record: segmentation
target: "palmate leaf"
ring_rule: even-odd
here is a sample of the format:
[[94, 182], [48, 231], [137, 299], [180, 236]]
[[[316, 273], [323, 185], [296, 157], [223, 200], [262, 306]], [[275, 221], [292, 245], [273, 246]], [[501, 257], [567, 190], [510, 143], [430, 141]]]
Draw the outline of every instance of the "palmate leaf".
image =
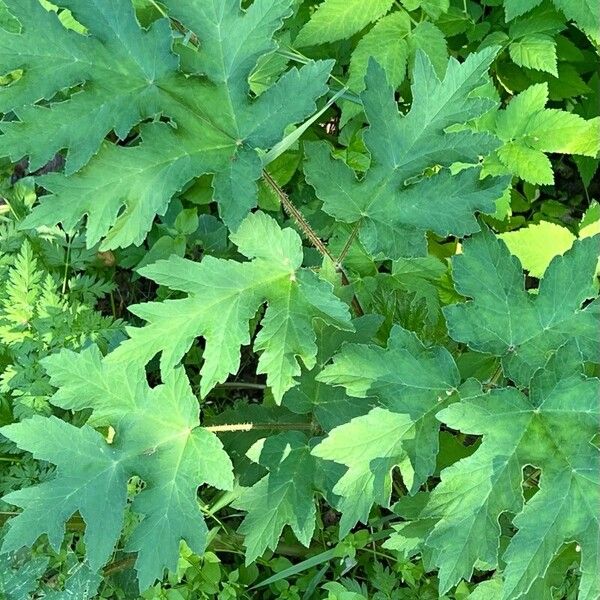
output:
[[281, 229], [273, 218], [259, 212], [248, 216], [231, 239], [242, 254], [252, 260], [244, 263], [205, 257], [200, 264], [175, 256], [140, 270], [142, 274], [160, 284], [189, 294], [186, 298], [131, 306], [130, 311], [148, 322], [143, 328], [128, 327], [130, 338], [122, 344], [106, 359], [112, 362], [145, 364], [157, 353], [161, 352], [161, 370], [166, 373], [179, 362], [196, 337], [203, 336], [206, 340], [203, 358], [201, 391], [204, 396], [216, 385], [238, 370], [240, 361], [240, 346], [250, 343], [249, 321], [266, 301], [268, 307], [261, 322], [262, 326], [254, 342], [254, 349], [261, 353], [256, 372], [267, 374], [267, 381], [278, 403], [286, 391], [296, 384], [295, 379], [301, 372], [298, 357], [309, 370], [315, 363], [317, 351], [313, 321], [319, 319], [339, 329], [353, 330], [348, 307], [334, 295], [331, 284], [322, 280], [312, 271], [301, 268], [303, 255], [301, 238], [291, 229]]
[[387, 349], [372, 345], [348, 344], [335, 356], [333, 364], [325, 368], [317, 378], [321, 382], [344, 387], [349, 396], [374, 398], [378, 406], [369, 412], [333, 429], [313, 451], [314, 456], [344, 464], [348, 469], [332, 491], [343, 498], [338, 507], [342, 512], [341, 531], [346, 533], [359, 521], [366, 522], [370, 509], [375, 502], [386, 507], [390, 501], [392, 468], [399, 466], [406, 485], [413, 494], [434, 471], [438, 447], [439, 423], [435, 417], [436, 413], [451, 400], [460, 378], [455, 364], [450, 354], [442, 347], [425, 348], [414, 334], [396, 326], [391, 333]]
[[[6, 5], [22, 24], [20, 34], [0, 30], [0, 66], [3, 73], [22, 69], [22, 77], [0, 91], [0, 109], [6, 112], [14, 109], [19, 121], [2, 121], [2, 153], [16, 159], [30, 154], [34, 169], [63, 148], [67, 150], [66, 174], [53, 173], [40, 178], [38, 183], [51, 192], [24, 222], [24, 228], [61, 223], [69, 230], [87, 215], [86, 241], [90, 247], [104, 238], [103, 249], [141, 244], [156, 214], [165, 214], [170, 198], [196, 176], [214, 172], [213, 187], [221, 215], [229, 227], [236, 228], [255, 203], [262, 164], [256, 149], [267, 149], [279, 142], [287, 125], [302, 120], [315, 109], [315, 100], [324, 94], [332, 61], [313, 62], [289, 71], [253, 102], [249, 97], [248, 77], [260, 57], [274, 49], [273, 35], [291, 11], [291, 0], [258, 0], [243, 12], [238, 0], [195, 0], [183, 3], [172, 0], [163, 3], [173, 16], [197, 35], [201, 44], [194, 63], [199, 73], [184, 74], [178, 69], [179, 58], [171, 51], [172, 35], [167, 19], [157, 20], [147, 31], [140, 28], [130, 0], [110, 1], [62, 0], [55, 3], [70, 10], [87, 29], [87, 36], [64, 28], [53, 12], [48, 12], [35, 0], [7, 0]], [[140, 125], [140, 142], [126, 148], [103, 140], [113, 130], [121, 139], [127, 136], [133, 126], [150, 117], [153, 122]]]
[[[480, 179], [480, 170], [476, 167], [464, 169], [452, 176], [447, 167], [457, 162], [473, 164], [499, 145], [494, 137], [464, 129], [450, 132], [446, 131], [449, 127], [465, 123], [487, 112], [493, 105], [492, 101], [474, 96], [473, 92], [487, 81], [487, 69], [495, 57], [496, 49], [490, 48], [469, 56], [462, 64], [450, 59], [443, 82], [439, 80], [427, 56], [421, 51], [416, 56], [413, 78], [413, 102], [411, 110], [404, 116], [399, 113], [392, 89], [387, 83], [384, 71], [371, 60], [365, 80], [366, 90], [360, 95], [369, 126], [364, 135], [364, 141], [371, 155], [371, 166], [362, 180], [358, 180], [353, 170], [340, 160], [333, 160], [326, 142], [306, 144], [307, 160], [305, 166], [306, 179], [315, 189], [325, 211], [341, 222], [360, 224], [359, 238], [369, 252], [391, 258], [425, 253], [425, 231], [430, 230], [442, 236], [468, 234], [480, 229], [473, 214], [478, 211], [489, 213], [495, 211], [495, 200], [501, 196], [508, 182], [505, 177]], [[425, 171], [435, 169], [435, 174], [424, 176]]]
[[92, 409], [92, 423], [113, 426], [116, 435], [110, 443], [88, 424], [78, 428], [54, 417], [38, 417], [3, 427], [0, 433], [37, 458], [57, 466], [55, 477], [36, 486], [15, 491], [4, 497], [4, 501], [23, 508], [23, 512], [13, 519], [2, 548], [7, 551], [30, 545], [42, 534], [46, 534], [51, 545], [58, 550], [63, 539], [66, 520], [78, 511], [86, 524], [85, 540], [87, 557], [91, 567], [96, 571], [107, 562], [121, 533], [127, 498], [127, 482], [135, 474], [145, 482], [145, 487], [134, 499], [131, 509], [142, 517], [129, 538], [126, 550], [138, 553], [136, 564], [141, 589], [145, 589], [163, 575], [164, 567], [175, 570], [179, 554], [180, 539], [184, 539], [194, 552], [202, 553], [206, 545], [207, 530], [197, 500], [197, 488], [205, 483], [221, 489], [231, 489], [233, 482], [231, 463], [216, 435], [199, 426], [198, 403], [181, 368], [171, 372], [164, 379], [164, 384], [150, 389], [145, 380], [144, 369], [103, 363], [98, 348], [91, 346], [80, 354], [64, 351], [43, 361], [53, 384], [59, 388], [51, 400], [55, 405], [68, 410]]
[[[505, 512], [516, 514], [513, 522], [517, 530], [502, 558], [506, 564], [501, 599], [510, 600], [522, 597], [539, 578], [544, 578], [551, 562], [565, 543], [576, 541], [581, 548], [581, 579], [579, 599], [592, 600], [600, 594], [597, 576], [598, 546], [600, 531], [597, 508], [600, 503], [600, 458], [597, 447], [590, 443], [598, 431], [600, 380], [582, 377], [580, 370], [581, 358], [575, 344], [567, 344], [532, 379], [528, 397], [514, 387], [495, 390], [478, 397], [465, 399], [444, 409], [438, 416], [443, 423], [464, 433], [483, 435], [482, 444], [473, 455], [456, 463], [442, 472], [440, 485], [433, 491], [421, 517], [437, 519], [437, 524], [425, 543], [433, 550], [433, 561], [440, 569], [440, 592], [444, 593], [462, 578], [469, 579], [477, 559], [492, 566], [497, 565], [500, 530], [498, 519]], [[522, 491], [523, 467], [533, 465], [541, 470], [539, 491], [525, 504]]]
[[535, 371], [544, 365], [550, 356], [568, 340], [575, 340], [585, 361], [600, 362], [600, 347], [597, 342], [597, 334], [600, 317], [600, 302], [596, 299], [582, 309], [583, 302], [598, 295], [594, 285], [594, 277], [598, 260], [600, 235], [577, 241], [564, 255], [555, 257], [545, 272], [536, 296], [525, 291], [523, 274], [519, 260], [511, 255], [505, 243], [488, 230], [483, 231], [464, 242], [462, 254], [453, 258], [453, 275], [457, 292], [472, 300], [443, 308], [450, 336], [457, 341], [466, 343], [471, 349], [501, 357], [505, 375], [520, 385], [527, 386]]
[[288, 432], [260, 440], [247, 453], [254, 461], [268, 469], [269, 473], [250, 488], [246, 489], [234, 506], [247, 512], [238, 531], [245, 536], [244, 541], [246, 548], [245, 564], [250, 564], [268, 548], [275, 550], [284, 527], [289, 525], [300, 542], [308, 547], [315, 528], [316, 510], [314, 497], [316, 468], [316, 459], [311, 455], [307, 437], [302, 432]]
[[371, 399], [350, 397], [341, 386], [332, 387], [317, 379], [326, 365], [344, 343], [367, 344], [373, 340], [384, 319], [378, 315], [368, 314], [352, 320], [354, 331], [340, 330], [321, 322], [314, 323], [318, 350], [316, 363], [312, 369], [303, 369], [297, 385], [286, 392], [282, 401], [282, 405], [295, 413], [312, 415], [312, 419], [326, 432], [348, 421], [369, 411], [373, 406]]

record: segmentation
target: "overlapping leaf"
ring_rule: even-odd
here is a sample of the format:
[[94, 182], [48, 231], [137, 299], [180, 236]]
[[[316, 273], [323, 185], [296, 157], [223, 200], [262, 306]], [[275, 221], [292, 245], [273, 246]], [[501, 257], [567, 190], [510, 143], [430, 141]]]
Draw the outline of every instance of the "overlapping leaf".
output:
[[[596, 44], [600, 43], [600, 15], [594, 0], [552, 0], [554, 6], [564, 14], [569, 19], [573, 20], [581, 30], [585, 32]], [[509, 21], [530, 11], [541, 4], [543, 0], [504, 0], [504, 5], [506, 13], [506, 20]]]
[[465, 241], [462, 255], [453, 258], [453, 274], [457, 291], [472, 300], [443, 308], [450, 334], [455, 340], [468, 344], [472, 349], [501, 357], [505, 376], [526, 387], [536, 370], [544, 365], [550, 356], [568, 340], [576, 340], [584, 360], [600, 362], [600, 347], [597, 342], [597, 333], [600, 320], [600, 303], [597, 299], [582, 308], [583, 303], [597, 295], [594, 283], [600, 235], [577, 241], [564, 255], [555, 257], [546, 271], [536, 296], [525, 290], [523, 273], [518, 258], [512, 257], [504, 242], [486, 230]]
[[306, 436], [299, 432], [289, 432], [261, 440], [251, 448], [248, 454], [256, 462], [268, 469], [269, 473], [258, 482], [246, 490], [235, 504], [237, 508], [248, 511], [238, 531], [245, 536], [244, 541], [246, 548], [246, 564], [250, 564], [268, 548], [275, 550], [284, 527], [289, 525], [300, 542], [308, 547], [314, 531], [316, 519], [316, 510], [314, 496], [315, 489], [316, 459], [311, 456]]
[[454, 59], [450, 60], [444, 79], [440, 82], [426, 54], [419, 52], [415, 61], [412, 109], [404, 116], [400, 114], [384, 73], [376, 63], [371, 62], [365, 79], [366, 89], [361, 96], [365, 113], [370, 125], [363, 136], [371, 157], [371, 166], [362, 180], [358, 180], [352, 170], [341, 161], [332, 158], [327, 144], [323, 142], [306, 145], [307, 159], [305, 166], [306, 179], [315, 189], [323, 204], [323, 209], [339, 221], [359, 224], [361, 241], [370, 252], [390, 258], [423, 254], [425, 250], [425, 231], [430, 230], [442, 235], [462, 235], [479, 230], [474, 212], [492, 212], [507, 183], [505, 178], [487, 178], [481, 181], [479, 168], [467, 168], [452, 176], [447, 167], [458, 162], [474, 164], [498, 145], [494, 137], [465, 129], [449, 132], [448, 127], [463, 124], [483, 114], [493, 106], [493, 101], [477, 97], [472, 93], [487, 81], [486, 72], [496, 53], [495, 49], [489, 48], [476, 54], [472, 54], [461, 65]]
[[255, 213], [248, 216], [231, 239], [243, 255], [253, 260], [243, 263], [206, 257], [200, 264], [173, 256], [141, 270], [142, 274], [160, 284], [189, 294], [186, 298], [138, 305], [129, 308], [134, 313], [148, 322], [143, 328], [128, 328], [130, 338], [107, 358], [113, 362], [145, 364], [160, 351], [162, 372], [167, 372], [181, 359], [196, 337], [203, 336], [206, 340], [203, 359], [201, 390], [204, 395], [240, 367], [240, 346], [250, 342], [249, 322], [263, 303], [268, 302], [268, 307], [261, 322], [262, 326], [254, 342], [254, 349], [261, 353], [257, 371], [267, 374], [267, 381], [277, 401], [281, 400], [283, 393], [295, 384], [295, 377], [301, 374], [298, 356], [307, 368], [314, 366], [317, 351], [313, 321], [318, 318], [339, 329], [352, 329], [348, 307], [333, 294], [332, 285], [320, 279], [314, 272], [301, 268], [303, 257], [301, 238], [291, 229], [280, 229], [275, 220], [263, 213]]
[[344, 464], [349, 468], [332, 490], [343, 499], [338, 507], [343, 513], [341, 528], [345, 533], [359, 521], [366, 522], [371, 507], [375, 503], [385, 506], [389, 503], [391, 491], [391, 469], [399, 465], [407, 488], [414, 493], [434, 471], [438, 445], [439, 424], [434, 416], [450, 399], [459, 382], [458, 371], [450, 354], [441, 347], [425, 348], [414, 334], [396, 326], [391, 333], [387, 349], [371, 345], [347, 344], [334, 358], [333, 364], [325, 368], [317, 380], [333, 385], [342, 385], [350, 396], [375, 398], [378, 406], [369, 412], [333, 429], [313, 451], [314, 456]]
[[367, 344], [373, 340], [383, 320], [379, 315], [367, 314], [352, 321], [354, 331], [340, 330], [321, 322], [314, 323], [318, 350], [316, 363], [312, 369], [303, 369], [297, 385], [286, 392], [282, 402], [283, 406], [298, 414], [311, 414], [313, 418], [324, 431], [329, 431], [335, 427], [367, 412], [373, 407], [372, 399], [351, 397], [341, 386], [331, 387], [318, 379], [324, 367], [344, 343]]
[[325, 0], [318, 8], [296, 38], [295, 43], [298, 47], [325, 43], [348, 38], [385, 14], [393, 4], [393, 0], [372, 0], [366, 4], [360, 0]]
[[131, 509], [142, 517], [128, 540], [127, 550], [138, 553], [136, 563], [141, 589], [146, 588], [163, 575], [164, 568], [176, 569], [180, 540], [184, 539], [193, 551], [201, 553], [205, 550], [207, 530], [197, 500], [197, 488], [204, 483], [223, 489], [231, 489], [233, 482], [231, 462], [215, 435], [199, 425], [198, 404], [182, 369], [167, 374], [164, 385], [149, 389], [142, 369], [103, 363], [97, 347], [93, 346], [79, 354], [67, 350], [44, 360], [53, 384], [59, 388], [52, 401], [56, 406], [71, 410], [91, 409], [94, 424], [111, 425], [116, 433], [110, 443], [88, 424], [78, 428], [55, 417], [38, 417], [3, 427], [0, 433], [38, 458], [57, 466], [55, 477], [38, 485], [9, 493], [3, 500], [24, 509], [12, 522], [3, 544], [3, 552], [32, 544], [41, 534], [46, 534], [52, 546], [58, 550], [63, 539], [65, 522], [77, 511], [86, 523], [85, 540], [87, 557], [92, 568], [97, 570], [107, 562], [121, 533], [130, 477], [137, 474], [145, 483], [145, 487], [134, 499]]
[[[214, 192], [222, 217], [234, 229], [256, 202], [256, 182], [262, 169], [256, 148], [269, 148], [280, 140], [287, 125], [301, 120], [314, 110], [314, 101], [325, 92], [331, 61], [325, 61], [290, 70], [254, 102], [249, 99], [248, 77], [260, 57], [274, 49], [272, 36], [290, 12], [291, 0], [258, 0], [243, 13], [238, 0], [177, 2], [165, 0], [170, 13], [197, 35], [201, 43], [194, 64], [199, 73], [184, 74], [178, 70], [178, 57], [171, 51], [172, 35], [167, 19], [158, 20], [146, 31], [139, 27], [130, 0], [105, 1], [63, 0], [56, 4], [68, 8], [87, 29], [87, 36], [64, 28], [54, 13], [45, 11], [36, 0], [7, 0], [6, 5], [22, 24], [20, 34], [0, 30], [0, 63], [3, 73], [23, 70], [15, 84], [1, 88], [0, 107], [4, 112], [14, 109], [19, 121], [2, 122], [4, 154], [16, 159], [30, 154], [33, 168], [42, 164], [58, 150], [67, 148], [67, 174], [49, 174], [39, 181], [50, 192], [24, 223], [29, 227], [61, 223], [69, 230], [87, 215], [87, 240], [90, 247], [103, 238], [105, 249], [142, 243], [156, 214], [165, 214], [171, 196], [198, 175], [214, 172]], [[113, 129], [119, 138], [126, 137], [134, 125], [150, 117], [154, 122], [140, 125], [140, 143], [125, 147], [102, 140]]]
[[600, 117], [588, 120], [574, 113], [556, 109], [545, 109], [548, 98], [548, 87], [546, 83], [533, 85], [513, 98], [504, 110], [498, 111], [495, 121], [494, 133], [505, 143], [487, 162], [486, 170], [491, 173], [512, 173], [531, 183], [538, 184], [554, 184], [554, 176], [551, 163], [545, 153], [553, 152], [592, 157], [596, 157], [600, 149]]
[[[598, 430], [600, 381], [583, 377], [580, 372], [580, 357], [575, 344], [568, 344], [533, 378], [528, 396], [514, 388], [505, 388], [451, 405], [438, 415], [442, 423], [465, 433], [483, 435], [483, 442], [473, 455], [456, 463], [442, 472], [442, 481], [432, 494], [421, 516], [436, 519], [437, 523], [426, 543], [433, 551], [433, 561], [440, 569], [440, 592], [444, 593], [462, 578], [470, 579], [476, 560], [492, 567], [497, 564], [500, 529], [498, 518], [505, 512], [516, 514], [514, 524], [518, 531], [511, 540], [503, 558], [506, 563], [502, 595], [503, 600], [519, 598], [526, 594], [539, 578], [544, 577], [550, 564], [565, 543], [576, 541], [581, 548], [581, 570], [580, 599], [591, 600], [600, 594], [597, 577], [598, 543], [600, 531], [597, 510], [600, 499], [600, 458], [597, 447], [591, 443]], [[523, 467], [533, 465], [541, 470], [540, 490], [525, 504], [522, 491]]]

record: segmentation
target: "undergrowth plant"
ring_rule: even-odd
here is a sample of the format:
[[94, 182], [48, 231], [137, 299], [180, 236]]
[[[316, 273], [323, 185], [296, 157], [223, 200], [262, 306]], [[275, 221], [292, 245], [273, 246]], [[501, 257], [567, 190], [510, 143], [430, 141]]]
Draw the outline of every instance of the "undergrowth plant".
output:
[[0, 592], [7, 598], [327, 598], [340, 600], [426, 598], [528, 600], [600, 597], [598, 572], [600, 303], [598, 296], [600, 217], [596, 173], [600, 148], [597, 60], [600, 22], [592, 4], [571, 0], [322, 0], [110, 0], [4, 0], [0, 5], [0, 171], [0, 346], [2, 537]]

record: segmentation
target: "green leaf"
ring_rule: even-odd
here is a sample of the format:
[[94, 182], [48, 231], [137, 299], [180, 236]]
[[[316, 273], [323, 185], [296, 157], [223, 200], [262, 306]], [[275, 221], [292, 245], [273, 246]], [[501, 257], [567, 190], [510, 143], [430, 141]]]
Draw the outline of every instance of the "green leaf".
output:
[[308, 547], [314, 531], [316, 515], [314, 496], [315, 459], [311, 455], [306, 436], [299, 432], [287, 432], [268, 438], [262, 439], [249, 450], [255, 461], [268, 469], [269, 473], [253, 486], [245, 490], [234, 506], [247, 512], [238, 531], [245, 536], [244, 541], [246, 548], [246, 564], [250, 564], [268, 548], [275, 550], [284, 527], [289, 524], [300, 543]]
[[512, 254], [518, 258], [524, 268], [532, 277], [541, 278], [554, 257], [561, 255], [571, 248], [576, 238], [567, 228], [550, 222], [542, 221], [537, 224], [532, 224], [518, 230], [505, 233], [498, 235], [505, 243]]
[[393, 12], [378, 21], [370, 31], [362, 37], [352, 55], [349, 67], [348, 87], [357, 93], [364, 89], [364, 78], [367, 72], [368, 63], [370, 58], [375, 59], [385, 72], [388, 83], [394, 88], [398, 87], [404, 79], [406, 71], [406, 64], [408, 53], [406, 38], [410, 35], [411, 29], [410, 19], [405, 12]]
[[[564, 14], [569, 20], [573, 20], [582, 31], [588, 35], [595, 44], [600, 43], [600, 16], [595, 0], [552, 0], [553, 5]], [[528, 12], [542, 3], [542, 0], [504, 0], [506, 16], [506, 20], [509, 21]]]
[[600, 11], [598, 11], [597, 3], [593, 0], [580, 0], [575, 2], [571, 0], [553, 0], [554, 5], [565, 14], [568, 19], [572, 19], [582, 31], [588, 35], [595, 44], [600, 44]]
[[550, 73], [558, 78], [556, 43], [551, 37], [543, 34], [532, 34], [523, 37], [517, 41], [511, 43], [509, 47], [509, 52], [512, 59], [516, 64], [520, 66]]
[[402, 443], [415, 434], [409, 415], [395, 413], [383, 408], [376, 407], [364, 416], [359, 416], [331, 431], [326, 439], [313, 449], [312, 454], [317, 457], [344, 465], [349, 468], [333, 488], [333, 492], [341, 497], [337, 507], [342, 513], [342, 519], [340, 523], [340, 535], [345, 536], [358, 521], [366, 522], [374, 502], [388, 507], [391, 493], [391, 471], [405, 459], [406, 453]]
[[555, 109], [546, 109], [545, 105], [548, 99], [548, 85], [544, 83], [531, 86], [513, 98], [505, 109], [498, 111], [493, 132], [506, 144], [497, 151], [497, 156], [509, 171], [531, 183], [550, 184], [555, 183], [550, 162], [543, 153], [550, 152], [581, 155], [595, 157], [600, 150], [600, 117], [586, 120], [574, 113]]
[[283, 405], [296, 413], [305, 414], [310, 413], [315, 421], [327, 432], [357, 416], [363, 415], [372, 407], [371, 403], [361, 398], [349, 397], [341, 387], [333, 388], [317, 380], [325, 365], [344, 343], [371, 343], [384, 319], [380, 315], [368, 314], [351, 321], [355, 331], [342, 331], [321, 322], [315, 323], [315, 329], [318, 352], [315, 366], [310, 370], [303, 369], [298, 385], [288, 391], [283, 398]]
[[506, 21], [509, 21], [528, 12], [542, 3], [542, 0], [504, 0], [504, 4], [506, 16]]
[[448, 62], [448, 55], [446, 38], [441, 30], [436, 26], [428, 21], [423, 21], [416, 25], [408, 41], [411, 55], [411, 60], [416, 60], [417, 54], [421, 51], [425, 53], [429, 58], [439, 79], [443, 79]]
[[[218, 5], [197, 0], [184, 3], [164, 0], [170, 15], [194, 32], [201, 42], [194, 62], [202, 75], [182, 73], [172, 49], [173, 35], [166, 19], [158, 19], [147, 31], [140, 28], [129, 0], [116, 0], [110, 3], [91, 3], [84, 0], [62, 0], [89, 32], [85, 36], [61, 27], [55, 15], [42, 9], [36, 0], [7, 0], [8, 7], [22, 23], [22, 33], [16, 35], [0, 30], [0, 62], [4, 72], [22, 68], [23, 74], [15, 84], [1, 88], [0, 109], [6, 112], [14, 108], [19, 120], [2, 123], [5, 154], [17, 159], [28, 153], [33, 157], [33, 167], [40, 166], [62, 148], [67, 148], [68, 163], [65, 174], [53, 173], [40, 178], [38, 183], [51, 192], [22, 224], [25, 228], [61, 223], [69, 231], [86, 215], [86, 238], [90, 247], [102, 239], [104, 250], [143, 242], [156, 214], [164, 215], [172, 196], [199, 175], [214, 173], [213, 186], [222, 219], [234, 230], [257, 201], [257, 182], [261, 173], [261, 161], [257, 149], [267, 150], [281, 140], [288, 125], [302, 121], [315, 110], [315, 100], [324, 94], [332, 61], [310, 62], [299, 69], [292, 68], [255, 100], [250, 100], [248, 79], [260, 57], [274, 50], [273, 34], [290, 13], [291, 0], [260, 0], [242, 12], [238, 0], [228, 0]], [[112, 130], [123, 140], [133, 127], [148, 117], [154, 121], [140, 125], [138, 144], [119, 145], [103, 140]], [[40, 97], [51, 101], [42, 106]], [[23, 48], [39, 48], [31, 53]]]
[[[430, 230], [442, 236], [461, 235], [477, 231], [479, 227], [473, 213], [477, 211], [491, 213], [495, 212], [495, 200], [501, 196], [507, 183], [504, 178], [488, 178], [480, 182], [479, 168], [465, 169], [452, 176], [447, 168], [455, 162], [477, 163], [479, 156], [495, 148], [496, 142], [493, 137], [467, 130], [448, 132], [449, 126], [466, 122], [484, 113], [493, 106], [493, 102], [470, 94], [487, 80], [486, 72], [496, 53], [496, 49], [488, 49], [476, 54], [471, 54], [463, 64], [451, 59], [443, 82], [438, 79], [429, 60], [424, 53], [419, 53], [415, 62], [412, 108], [406, 116], [400, 114], [383, 70], [372, 60], [366, 78], [367, 89], [362, 93], [363, 106], [370, 125], [363, 137], [371, 156], [371, 166], [363, 179], [358, 180], [354, 172], [343, 162], [332, 158], [327, 144], [323, 142], [305, 144], [307, 159], [305, 166], [306, 179], [315, 189], [325, 211], [339, 221], [358, 224], [360, 240], [371, 254], [392, 258], [423, 254], [425, 250], [425, 230]], [[432, 169], [433, 174], [423, 174]]]
[[449, 0], [401, 0], [402, 4], [407, 10], [412, 11], [421, 8], [433, 20], [437, 20], [442, 14], [447, 12], [450, 4]]
[[187, 294], [186, 298], [134, 305], [129, 310], [148, 323], [142, 328], [127, 328], [130, 338], [108, 357], [109, 362], [127, 364], [146, 364], [156, 353], [161, 353], [161, 371], [167, 374], [181, 359], [199, 335], [206, 339], [203, 357], [201, 391], [204, 396], [216, 385], [238, 370], [240, 362], [240, 346], [250, 343], [249, 322], [263, 303], [269, 303], [254, 343], [254, 350], [260, 353], [257, 372], [267, 374], [267, 381], [278, 403], [286, 391], [296, 384], [295, 378], [301, 373], [298, 357], [308, 369], [314, 367], [317, 350], [313, 321], [319, 319], [339, 329], [352, 330], [348, 308], [333, 293], [331, 284], [322, 280], [312, 271], [301, 268], [303, 258], [301, 238], [291, 229], [280, 229], [275, 220], [258, 211], [248, 216], [231, 239], [243, 255], [253, 260], [243, 263], [206, 256], [200, 264], [175, 256], [140, 270], [141, 274], [160, 284]]
[[[390, 469], [399, 465], [406, 486], [413, 494], [434, 471], [438, 445], [439, 425], [434, 416], [449, 400], [460, 379], [457, 368], [450, 354], [441, 347], [425, 348], [414, 334], [396, 326], [392, 329], [387, 349], [372, 345], [346, 344], [334, 358], [333, 364], [325, 368], [317, 378], [320, 382], [344, 387], [348, 395], [360, 398], [373, 397], [379, 405], [368, 413], [334, 429], [312, 452], [317, 456], [346, 465], [349, 469], [332, 490], [343, 498], [339, 507], [343, 514], [341, 529], [346, 532], [359, 521], [366, 522], [372, 503], [388, 506], [391, 490]], [[361, 436], [370, 430], [366, 439]]]
[[[438, 416], [445, 424], [464, 433], [483, 435], [482, 444], [474, 454], [443, 471], [441, 483], [433, 492], [421, 516], [439, 519], [426, 544], [433, 549], [434, 563], [440, 567], [440, 592], [444, 593], [462, 578], [470, 579], [476, 560], [483, 561], [492, 567], [498, 564], [499, 516], [505, 512], [517, 514], [513, 522], [517, 530], [503, 557], [505, 564], [502, 599], [510, 600], [522, 597], [545, 572], [563, 544], [575, 540], [582, 547], [580, 598], [596, 598], [600, 592], [596, 570], [598, 551], [598, 522], [595, 508], [600, 501], [599, 452], [591, 442], [597, 432], [600, 380], [584, 378], [577, 370], [581, 359], [574, 345], [568, 345], [550, 360], [544, 369], [537, 372], [532, 380], [528, 397], [514, 388], [494, 390], [485, 395], [455, 403], [442, 411]], [[522, 489], [523, 469], [526, 465], [534, 465], [541, 470], [540, 489], [529, 501], [524, 501]]]
[[367, 4], [360, 0], [324, 0], [299, 33], [294, 43], [298, 47], [316, 45], [348, 38], [363, 29], [370, 23], [387, 13], [393, 4], [393, 0], [370, 0]]
[[136, 564], [141, 589], [145, 589], [162, 576], [164, 568], [176, 570], [180, 542], [183, 538], [194, 552], [202, 553], [206, 546], [207, 530], [196, 497], [198, 487], [205, 483], [221, 489], [231, 489], [233, 482], [231, 462], [215, 435], [199, 426], [198, 405], [182, 369], [170, 372], [162, 385], [150, 389], [141, 368], [103, 363], [96, 347], [92, 346], [80, 354], [64, 351], [43, 361], [53, 382], [59, 389], [51, 402], [68, 410], [92, 409], [95, 421], [111, 425], [115, 431], [114, 440], [109, 444], [102, 435], [88, 425], [79, 428], [53, 417], [38, 417], [3, 427], [0, 432], [36, 458], [56, 465], [56, 475], [38, 485], [12, 492], [3, 498], [6, 502], [24, 508], [12, 521], [3, 545], [4, 552], [32, 544], [41, 534], [46, 534], [51, 545], [58, 551], [64, 535], [65, 522], [77, 511], [86, 523], [85, 540], [87, 558], [93, 570], [97, 570], [107, 562], [121, 533], [127, 498], [127, 482], [135, 474], [145, 482], [145, 488], [133, 499], [132, 510], [143, 518], [134, 528], [126, 547], [127, 551], [138, 553]]
[[0, 556], [0, 597], [4, 600], [30, 600], [34, 592], [38, 589], [39, 581], [46, 571], [49, 560], [47, 557], [22, 557], [17, 554], [5, 554]]
[[539, 287], [539, 293], [535, 296], [525, 290], [521, 265], [516, 257], [512, 257], [504, 242], [496, 237], [487, 229], [464, 242], [463, 254], [453, 258], [453, 272], [456, 290], [471, 300], [443, 308], [450, 336], [457, 341], [465, 343], [474, 350], [501, 357], [505, 375], [520, 385], [527, 385], [536, 370], [544, 365], [549, 357], [568, 340], [576, 341], [585, 360], [598, 361], [600, 357], [600, 348], [596, 342], [600, 303], [596, 300], [582, 309], [582, 305], [586, 300], [597, 297], [594, 278], [598, 256], [598, 236], [576, 241], [570, 250], [552, 260]]

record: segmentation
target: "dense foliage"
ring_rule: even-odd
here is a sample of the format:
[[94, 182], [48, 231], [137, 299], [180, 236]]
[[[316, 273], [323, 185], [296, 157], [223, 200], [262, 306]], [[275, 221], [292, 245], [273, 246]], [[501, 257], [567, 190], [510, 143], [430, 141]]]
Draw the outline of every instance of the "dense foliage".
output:
[[450, 599], [594, 600], [600, 597], [599, 325], [600, 185], [596, 175], [600, 154], [600, 13], [590, 0], [1, 0], [0, 6], [0, 487], [2, 494], [0, 599], [260, 598], [353, 600]]

